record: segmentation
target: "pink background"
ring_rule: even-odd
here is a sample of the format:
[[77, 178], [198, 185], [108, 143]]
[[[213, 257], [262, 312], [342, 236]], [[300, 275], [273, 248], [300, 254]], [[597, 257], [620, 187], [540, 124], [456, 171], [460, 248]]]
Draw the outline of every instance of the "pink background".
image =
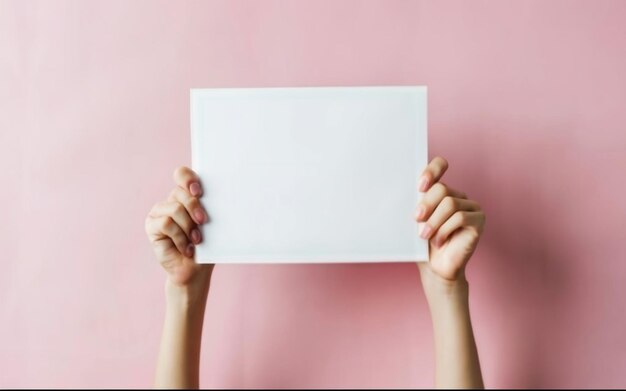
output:
[[[488, 215], [486, 232], [470, 267], [472, 313], [486, 384], [491, 387], [626, 387], [626, 295], [624, 246], [626, 217], [626, 1], [315, 1], [0, 1], [0, 144], [2, 148], [0, 315], [0, 387], [110, 387], [151, 385], [164, 310], [163, 274], [155, 261], [143, 230], [144, 217], [153, 203], [167, 195], [174, 167], [190, 163], [189, 89], [195, 86], [428, 85], [431, 156], [446, 155], [452, 166], [446, 181], [481, 202]], [[201, 376], [205, 387], [431, 386], [433, 382], [432, 330], [415, 264], [383, 264], [379, 265], [217, 266], [208, 305]]]

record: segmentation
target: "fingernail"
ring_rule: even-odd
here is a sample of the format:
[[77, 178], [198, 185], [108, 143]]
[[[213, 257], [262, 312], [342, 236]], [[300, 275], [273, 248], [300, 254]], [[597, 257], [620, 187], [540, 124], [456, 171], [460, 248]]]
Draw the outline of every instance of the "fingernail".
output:
[[199, 196], [201, 193], [201, 188], [199, 184], [200, 183], [195, 182], [190, 185], [190, 191], [193, 196]]
[[194, 215], [196, 219], [199, 223], [203, 223], [204, 221], [205, 214], [204, 213], [200, 208], [196, 208], [194, 211]]
[[424, 192], [427, 190], [428, 184], [428, 179], [426, 176], [422, 176], [419, 181], [418, 187], [419, 189], [419, 191]]
[[417, 220], [421, 220], [423, 217], [425, 213], [425, 209], [421, 204], [417, 209], [416, 216]]
[[187, 256], [191, 257], [192, 255], [193, 257], [194, 249], [194, 245], [190, 243], [190, 244], [187, 245], [186, 250]]
[[202, 239], [200, 231], [196, 228], [197, 229], [193, 229], [191, 233], [192, 241], [197, 244], [200, 243]]
[[420, 233], [420, 237], [424, 238], [422, 239], [427, 239], [432, 231], [432, 229], [428, 224], [424, 224]]

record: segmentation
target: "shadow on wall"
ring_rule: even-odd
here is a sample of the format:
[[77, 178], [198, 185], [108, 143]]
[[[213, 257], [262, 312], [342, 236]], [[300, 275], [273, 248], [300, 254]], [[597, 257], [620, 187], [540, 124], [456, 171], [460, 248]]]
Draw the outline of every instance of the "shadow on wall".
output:
[[[497, 127], [465, 127], [461, 135], [455, 130], [447, 130], [459, 140], [445, 148], [451, 167], [447, 180], [452, 187], [461, 188], [482, 205], [487, 215], [486, 229], [475, 258], [468, 271], [476, 293], [473, 299], [473, 318], [487, 387], [541, 388], [562, 385], [564, 379], [558, 379], [551, 371], [562, 350], [557, 337], [562, 327], [567, 327], [564, 312], [577, 304], [572, 301], [576, 278], [582, 273], [577, 268], [582, 261], [576, 261], [576, 228], [567, 222], [567, 217], [572, 215], [572, 199], [565, 202], [563, 195], [569, 185], [580, 183], [578, 176], [563, 174], [571, 171], [571, 159], [575, 157], [575, 146], [565, 144], [563, 140], [551, 139], [552, 129], [540, 129], [528, 123], [529, 132], [520, 132], [520, 123], [515, 122], [516, 132], [506, 132], [507, 124]], [[560, 127], [556, 133], [564, 134]]]

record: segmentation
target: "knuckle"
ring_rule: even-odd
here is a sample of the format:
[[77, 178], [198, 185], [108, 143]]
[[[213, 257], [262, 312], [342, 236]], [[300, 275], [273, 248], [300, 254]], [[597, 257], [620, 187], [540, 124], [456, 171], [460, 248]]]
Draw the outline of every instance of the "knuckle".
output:
[[179, 166], [174, 170], [173, 175], [174, 180], [177, 181], [184, 176], [186, 168], [187, 167], [181, 166]]
[[448, 195], [444, 197], [442, 201], [442, 205], [447, 209], [455, 209], [457, 206], [457, 201], [452, 197]]
[[169, 230], [173, 228], [175, 224], [174, 220], [171, 217], [167, 216], [162, 221], [162, 228], [166, 230]]
[[465, 213], [461, 211], [457, 211], [454, 215], [455, 219], [457, 220], [460, 225], [465, 225], [466, 221], [467, 223], [467, 218]]
[[195, 197], [190, 197], [188, 201], [188, 206], [191, 211], [192, 211], [196, 208], [200, 207], [200, 203], [198, 199]]
[[185, 212], [185, 210], [184, 206], [180, 203], [176, 203], [174, 207], [174, 214], [180, 215], [181, 214]]
[[175, 189], [171, 190], [168, 196], [168, 199], [171, 200], [176, 199], [177, 192], [177, 188], [173, 188]]
[[446, 186], [439, 182], [437, 182], [437, 183], [433, 185], [433, 189], [438, 193], [446, 195], [447, 194], [447, 190]]
[[466, 212], [460, 212], [461, 214], [461, 223], [462, 221], [463, 225], [467, 225], [467, 224], [469, 221], [469, 214]]
[[182, 232], [178, 231], [172, 236], [173, 238], [173, 239], [179, 243], [184, 244], [186, 241], [186, 237]]
[[158, 208], [160, 207], [162, 203], [160, 202], [158, 202], [153, 205], [148, 214], [148, 217], [153, 216]]

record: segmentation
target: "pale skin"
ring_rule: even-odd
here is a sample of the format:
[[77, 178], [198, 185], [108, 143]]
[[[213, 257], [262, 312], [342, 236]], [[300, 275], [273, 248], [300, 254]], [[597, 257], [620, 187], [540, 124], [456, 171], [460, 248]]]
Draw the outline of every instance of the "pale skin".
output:
[[[419, 234], [430, 242], [430, 260], [417, 263], [425, 295], [429, 306], [434, 330], [435, 362], [435, 386], [439, 388], [484, 388], [479, 361], [470, 318], [469, 303], [469, 284], [465, 277], [465, 269], [477, 245], [485, 224], [485, 216], [478, 203], [469, 199], [463, 192], [450, 188], [441, 181], [448, 166], [447, 160], [436, 156], [421, 174], [418, 187], [425, 194], [416, 209], [415, 218], [420, 227]], [[153, 246], [157, 258], [167, 273], [165, 288], [166, 298], [166, 312], [155, 378], [155, 388], [198, 388], [201, 338], [205, 307], [214, 265], [196, 264], [194, 258], [194, 246], [203, 240], [197, 226], [208, 222], [208, 215], [198, 200], [202, 193], [199, 177], [190, 169], [182, 166], [174, 172], [175, 186], [166, 201], [155, 204], [145, 221], [147, 235]]]

